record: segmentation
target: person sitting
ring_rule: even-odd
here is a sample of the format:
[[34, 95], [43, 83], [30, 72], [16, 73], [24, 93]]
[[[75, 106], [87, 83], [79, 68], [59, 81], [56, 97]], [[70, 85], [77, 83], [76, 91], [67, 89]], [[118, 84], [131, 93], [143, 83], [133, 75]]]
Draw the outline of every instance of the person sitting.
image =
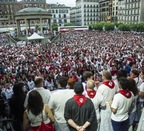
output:
[[29, 94], [28, 100], [28, 104], [27, 108], [24, 113], [23, 120], [23, 131], [27, 131], [27, 130], [29, 126], [29, 121], [30, 123], [30, 127], [31, 131], [36, 131], [38, 130], [40, 126], [42, 121], [48, 126], [49, 126], [50, 130], [50, 131], [54, 131], [54, 128], [52, 124], [55, 120], [54, 121], [54, 117], [48, 105], [43, 103], [43, 100], [41, 96], [36, 90], [32, 90]]

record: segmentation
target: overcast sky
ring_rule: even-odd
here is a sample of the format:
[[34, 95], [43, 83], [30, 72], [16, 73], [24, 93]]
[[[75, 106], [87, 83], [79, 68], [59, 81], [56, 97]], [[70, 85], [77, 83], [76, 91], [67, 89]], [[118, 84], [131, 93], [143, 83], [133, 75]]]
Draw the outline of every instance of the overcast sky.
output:
[[53, 4], [51, 3], [55, 4], [57, 3], [61, 4], [65, 4], [67, 6], [74, 7], [75, 5], [75, 0], [45, 0], [48, 2], [46, 3]]

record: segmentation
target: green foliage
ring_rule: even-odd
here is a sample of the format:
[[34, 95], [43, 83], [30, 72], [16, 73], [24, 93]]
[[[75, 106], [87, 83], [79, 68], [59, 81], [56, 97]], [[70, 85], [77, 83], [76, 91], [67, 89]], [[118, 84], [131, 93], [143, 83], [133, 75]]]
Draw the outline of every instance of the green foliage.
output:
[[93, 24], [93, 29], [101, 31], [103, 30], [103, 24], [104, 23], [101, 22]]
[[58, 25], [57, 24], [53, 24], [52, 26], [52, 30], [56, 30], [57, 32], [58, 28]]
[[36, 25], [35, 28], [36, 31], [40, 30], [40, 26], [38, 25]]
[[132, 24], [129, 24], [131, 31], [137, 31], [137, 24], [136, 24], [130, 23]]
[[71, 23], [65, 23], [64, 26], [75, 26], [75, 24]]
[[144, 22], [137, 24], [137, 26], [136, 31], [139, 32], [144, 32]]
[[131, 29], [130, 25], [128, 24], [120, 24], [118, 27], [119, 30], [122, 31], [130, 31]]
[[114, 25], [117, 27], [122, 24], [124, 23], [119, 22], [118, 24], [118, 22], [114, 22]]
[[106, 23], [105, 26], [105, 30], [108, 31], [114, 30], [114, 26], [116, 26], [114, 24], [109, 22], [110, 23]]
[[108, 31], [114, 30], [115, 25], [120, 31], [131, 31], [144, 32], [144, 22], [143, 22], [136, 24], [132, 23], [126, 24], [122, 23], [118, 23], [104, 22], [99, 22], [89, 25], [89, 28], [92, 29], [98, 30], [101, 31], [103, 30], [103, 27], [105, 27], [105, 30]]

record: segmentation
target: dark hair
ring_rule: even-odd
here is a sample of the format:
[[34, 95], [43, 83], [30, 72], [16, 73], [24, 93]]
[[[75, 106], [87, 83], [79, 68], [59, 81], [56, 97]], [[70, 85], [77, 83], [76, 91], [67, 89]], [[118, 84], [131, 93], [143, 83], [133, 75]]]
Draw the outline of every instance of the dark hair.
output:
[[82, 94], [83, 90], [84, 92], [83, 85], [81, 82], [75, 82], [74, 87], [74, 92], [77, 94]]
[[63, 76], [62, 76], [58, 78], [58, 85], [59, 83], [61, 87], [66, 87], [67, 85], [68, 78]]
[[121, 87], [121, 88], [125, 90], [125, 89], [129, 89], [130, 86], [129, 81], [128, 79], [124, 77], [120, 77], [119, 79], [119, 83]]
[[138, 90], [135, 80], [131, 78], [128, 78], [129, 83], [130, 85], [128, 89], [134, 94], [135, 97], [138, 93]]
[[40, 115], [38, 114], [42, 113], [43, 107], [44, 105], [43, 100], [41, 96], [36, 90], [32, 90], [29, 94], [28, 101], [28, 111], [30, 111], [35, 115]]
[[131, 71], [137, 78], [139, 75], [139, 71], [135, 69]]
[[36, 87], [37, 87], [43, 82], [43, 78], [41, 77], [36, 77], [34, 81]]
[[22, 88], [24, 85], [24, 83], [20, 82], [21, 83], [14, 84], [13, 88], [13, 92], [14, 94], [12, 95], [17, 96], [21, 96], [24, 92]]
[[92, 72], [90, 71], [85, 71], [83, 74], [83, 79], [86, 80], [92, 76], [93, 76]]
[[127, 71], [123, 69], [121, 70], [119, 70], [117, 74], [117, 78], [118, 82], [120, 77], [124, 77], [127, 78]]

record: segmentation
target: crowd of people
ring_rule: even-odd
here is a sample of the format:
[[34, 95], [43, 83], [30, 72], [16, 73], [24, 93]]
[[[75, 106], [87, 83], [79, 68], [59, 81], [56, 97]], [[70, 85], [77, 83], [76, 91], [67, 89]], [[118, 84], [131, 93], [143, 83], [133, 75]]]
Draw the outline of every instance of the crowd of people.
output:
[[[37, 130], [41, 122], [41, 112], [44, 111], [43, 116], [46, 124], [48, 124], [52, 131], [54, 130], [59, 131], [76, 131], [74, 130], [83, 131], [105, 131], [109, 130], [113, 131], [126, 131], [131, 128], [135, 128], [141, 116], [141, 111], [144, 105], [144, 47], [143, 49], [144, 41], [144, 37], [142, 34], [138, 34], [122, 32], [99, 32], [89, 31], [77, 32], [70, 31], [61, 34], [61, 40], [57, 42], [46, 45], [42, 45], [41, 43], [35, 43], [23, 45], [4, 45], [0, 46], [0, 81], [1, 97], [8, 101], [12, 114], [15, 115], [13, 124], [17, 131], [22, 130], [22, 125], [24, 126], [24, 130], [26, 130], [30, 121], [33, 130]], [[40, 101], [41, 98], [44, 103], [43, 105]], [[16, 107], [18, 103], [20, 107]], [[41, 108], [37, 106], [41, 104]], [[36, 90], [38, 92], [31, 92]]]
[[8, 38], [7, 34], [3, 33], [0, 33], [0, 45], [4, 45], [8, 43]]

